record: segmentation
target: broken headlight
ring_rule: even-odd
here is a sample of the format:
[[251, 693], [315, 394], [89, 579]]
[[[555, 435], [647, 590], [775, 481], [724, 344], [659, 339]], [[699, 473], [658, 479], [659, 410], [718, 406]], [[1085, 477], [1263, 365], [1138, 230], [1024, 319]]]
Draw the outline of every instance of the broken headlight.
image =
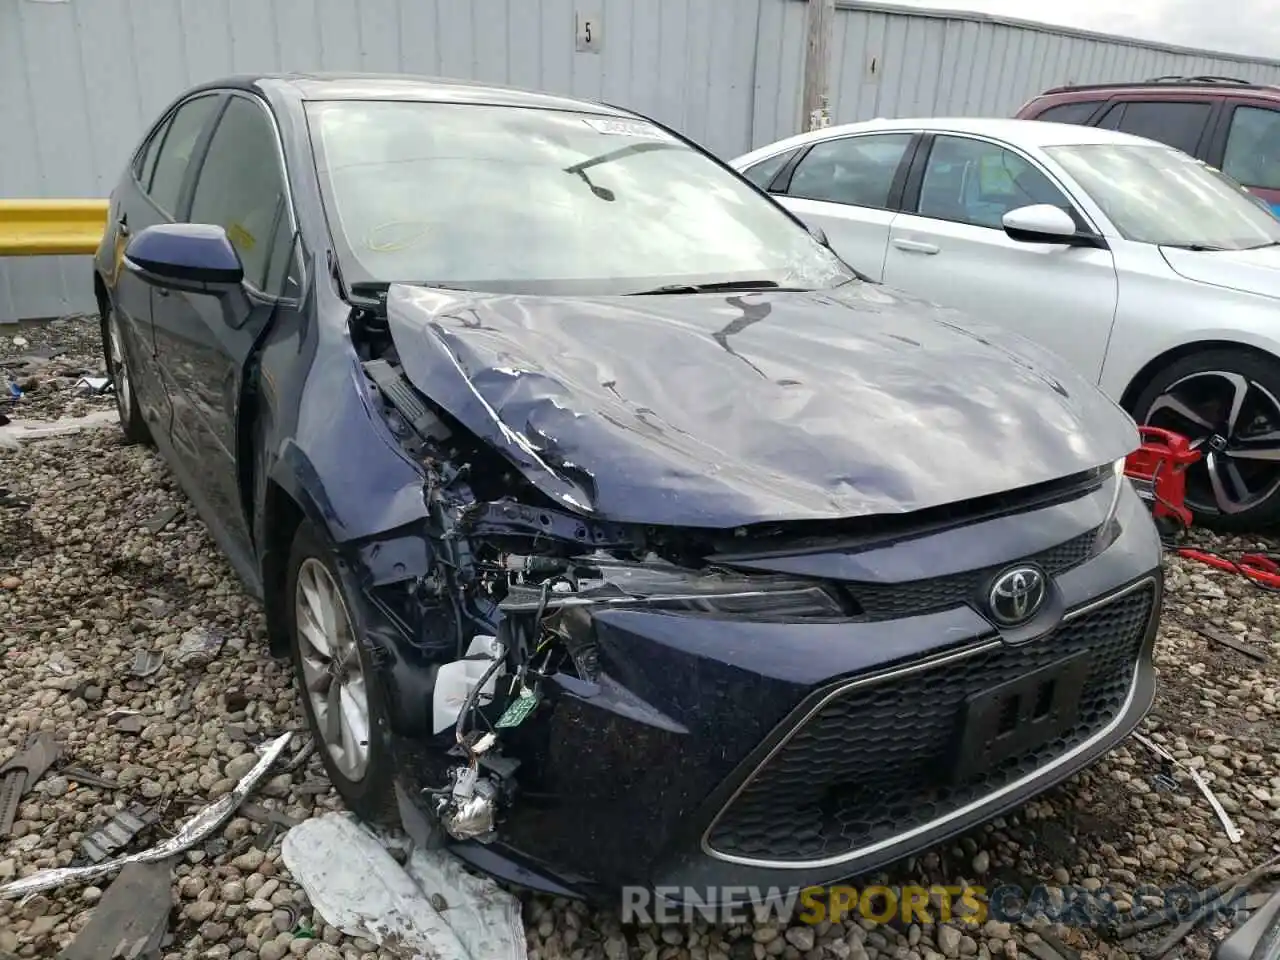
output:
[[[856, 612], [856, 606], [839, 588], [810, 580], [764, 575], [745, 575], [726, 570], [694, 571], [666, 563], [631, 563], [609, 559], [589, 558], [576, 564], [572, 578], [556, 583], [546, 607], [592, 606], [639, 607], [671, 613], [782, 622], [843, 619]], [[522, 606], [537, 602], [530, 597]], [[510, 601], [503, 607], [517, 609]]]
[[1121, 458], [1101, 469], [1104, 481], [1104, 489], [1109, 498], [1107, 511], [1101, 524], [1098, 528], [1092, 549], [1092, 555], [1096, 556], [1108, 548], [1120, 534], [1120, 526], [1117, 516], [1120, 498], [1124, 488], [1130, 481], [1124, 474], [1126, 458]]

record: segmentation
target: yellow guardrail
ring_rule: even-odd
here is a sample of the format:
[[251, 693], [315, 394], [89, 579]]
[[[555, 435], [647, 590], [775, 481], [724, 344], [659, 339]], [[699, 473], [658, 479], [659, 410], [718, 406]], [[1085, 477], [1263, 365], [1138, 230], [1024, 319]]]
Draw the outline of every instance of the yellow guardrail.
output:
[[88, 255], [96, 251], [104, 233], [108, 211], [108, 200], [28, 199], [0, 199], [0, 256]]

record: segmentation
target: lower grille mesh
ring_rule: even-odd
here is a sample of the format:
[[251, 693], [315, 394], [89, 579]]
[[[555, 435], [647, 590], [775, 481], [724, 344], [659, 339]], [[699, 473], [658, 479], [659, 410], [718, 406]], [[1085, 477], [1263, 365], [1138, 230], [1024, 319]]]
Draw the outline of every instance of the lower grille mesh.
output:
[[[718, 853], [786, 862], [844, 856], [945, 815], [1029, 773], [1092, 737], [1116, 718], [1127, 697], [1154, 601], [1154, 586], [1147, 585], [1066, 622], [1051, 635], [1020, 647], [998, 645], [970, 656], [858, 688], [832, 698], [807, 720], [726, 808], [707, 839]], [[965, 698], [1086, 650], [1092, 664], [1085, 682], [1076, 724], [1060, 736], [955, 784], [944, 779], [954, 752], [954, 739]]]

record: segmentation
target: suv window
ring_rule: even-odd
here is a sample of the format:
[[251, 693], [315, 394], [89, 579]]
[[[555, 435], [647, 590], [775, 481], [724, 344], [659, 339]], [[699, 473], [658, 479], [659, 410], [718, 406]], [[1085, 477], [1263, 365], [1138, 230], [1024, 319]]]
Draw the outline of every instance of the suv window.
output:
[[1260, 107], [1238, 106], [1234, 110], [1228, 133], [1222, 169], [1224, 173], [1246, 186], [1275, 190], [1280, 189], [1280, 111]]
[[287, 225], [285, 179], [279, 162], [275, 132], [264, 107], [241, 95], [230, 99], [213, 135], [195, 186], [189, 219], [194, 223], [214, 224], [223, 227], [241, 259], [247, 282], [261, 290], [267, 290], [267, 274], [273, 250], [281, 245], [279, 234]]
[[743, 171], [744, 177], [762, 189], [767, 190], [774, 179], [799, 148], [795, 148], [762, 160]]
[[1034, 204], [1050, 204], [1071, 212], [1070, 203], [1061, 192], [1042, 172], [1021, 156], [994, 143], [947, 135], [936, 137], [926, 165], [919, 198], [918, 213], [922, 216], [1001, 229], [1003, 215], [1011, 210]]
[[163, 135], [148, 187], [148, 193], [155, 204], [171, 216], [176, 215], [181, 190], [190, 160], [208, 119], [219, 100], [218, 95], [204, 95], [188, 101], [178, 108]]
[[826, 141], [814, 145], [798, 164], [793, 173], [787, 194], [793, 197], [883, 209], [887, 207], [894, 178], [904, 154], [914, 135], [910, 132], [848, 137]]
[[1103, 101], [1099, 100], [1073, 101], [1049, 107], [1033, 118], [1041, 121], [1078, 124], [1085, 124]]
[[1112, 106], [1101, 122], [1101, 126], [1164, 143], [1194, 156], [1211, 110], [1211, 102], [1177, 102], [1144, 100], [1118, 103]]

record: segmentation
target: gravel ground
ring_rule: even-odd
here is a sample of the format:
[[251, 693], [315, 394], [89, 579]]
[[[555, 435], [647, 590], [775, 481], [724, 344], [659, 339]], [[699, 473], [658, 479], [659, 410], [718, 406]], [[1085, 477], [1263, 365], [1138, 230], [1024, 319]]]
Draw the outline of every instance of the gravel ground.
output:
[[[0, 881], [72, 862], [83, 834], [134, 799], [160, 806], [159, 836], [194, 807], [224, 792], [252, 763], [252, 746], [284, 730], [304, 730], [287, 667], [265, 653], [263, 621], [154, 452], [122, 446], [114, 428], [28, 443], [17, 451], [0, 451], [0, 484], [31, 505], [0, 512], [0, 762], [34, 729], [56, 730], [66, 746], [63, 761], [119, 783], [116, 791], [80, 785], [53, 769], [23, 801], [12, 837], [0, 839]], [[970, 834], [893, 868], [878, 879], [898, 883], [955, 883], [1111, 886], [1126, 910], [1143, 884], [1204, 886], [1258, 864], [1280, 850], [1280, 609], [1273, 596], [1226, 574], [1171, 556], [1166, 609], [1158, 651], [1161, 690], [1144, 731], [1204, 774], [1245, 835], [1232, 847], [1213, 813], [1182, 772], [1171, 790], [1155, 783], [1161, 764], [1134, 740], [1060, 788]], [[1143, 945], [1109, 942], [1081, 928], [990, 922], [980, 929], [876, 926], [856, 921], [782, 929], [770, 918], [739, 926], [622, 927], [614, 913], [533, 896], [524, 905], [531, 957], [662, 960], [819, 960], [937, 960], [960, 957], [1055, 960], [1119, 960]], [[179, 861], [174, 884], [173, 941], [165, 956], [278, 960], [291, 955], [321, 960], [393, 954], [325, 927], [279, 860], [279, 838], [263, 852], [252, 845], [262, 826], [242, 816]], [[84, 926], [102, 889], [71, 886], [17, 902], [0, 902], [0, 956], [50, 957]], [[340, 807], [314, 757], [296, 772], [267, 780], [252, 801], [298, 819]], [[226, 640], [208, 667], [178, 665], [172, 654], [184, 633], [209, 630]], [[70, 323], [29, 334], [29, 338], [71, 336], [70, 357], [97, 357], [91, 326]], [[1264, 664], [1195, 632], [1206, 624], [1268, 653]], [[166, 652], [165, 665], [146, 679], [129, 678], [138, 651]], [[29, 401], [46, 416], [75, 406], [61, 387], [39, 400], [43, 387]], [[1183, 956], [1206, 958], [1223, 928], [1193, 934]], [[1205, 546], [1225, 551], [1258, 545], [1196, 534]], [[302, 925], [315, 931], [313, 940], [293, 936]]]
[[[65, 416], [81, 416], [95, 409], [110, 408], [114, 402], [110, 391], [95, 395], [78, 385], [80, 377], [106, 377], [97, 317], [71, 317], [53, 321], [0, 327], [0, 414], [15, 420], [50, 420]], [[10, 384], [16, 384], [23, 394], [14, 401], [10, 395]]]

